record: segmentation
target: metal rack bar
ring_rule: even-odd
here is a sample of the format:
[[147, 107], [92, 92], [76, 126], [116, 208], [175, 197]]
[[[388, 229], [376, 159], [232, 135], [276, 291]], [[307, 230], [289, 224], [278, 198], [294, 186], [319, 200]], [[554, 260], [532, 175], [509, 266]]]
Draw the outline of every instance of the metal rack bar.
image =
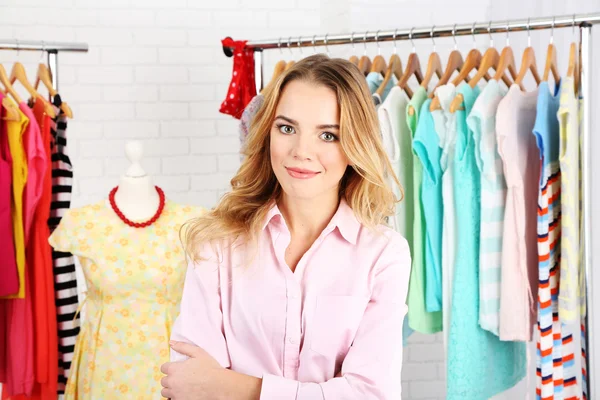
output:
[[565, 28], [584, 23], [593, 25], [600, 23], [600, 13], [593, 13], [589, 14], [569, 15], [562, 16], [526, 19], [503, 21], [483, 22], [467, 24], [460, 24], [440, 26], [430, 27], [420, 27], [392, 30], [378, 31], [374, 30], [366, 33], [336, 34], [318, 35], [302, 37], [287, 37], [276, 39], [248, 41], [247, 45], [256, 51], [260, 51], [269, 49], [340, 45], [355, 43], [383, 42], [397, 40], [408, 40], [412, 30], [412, 39], [431, 39], [432, 32], [434, 38], [441, 37], [447, 37], [458, 36], [485, 34], [492, 33], [518, 32], [519, 31], [551, 29], [553, 25], [557, 28]]
[[23, 41], [16, 39], [9, 40], [0, 40], [0, 50], [33, 51], [46, 51], [46, 61], [51, 73], [52, 83], [55, 90], [58, 90], [58, 52], [88, 52], [89, 48], [87, 43], [68, 42], [36, 41]]
[[60, 51], [77, 52], [88, 52], [89, 48], [87, 43], [70, 42], [34, 41], [22, 41], [17, 39], [3, 40], [0, 39], [0, 50], [36, 51], [41, 51], [56, 52]]

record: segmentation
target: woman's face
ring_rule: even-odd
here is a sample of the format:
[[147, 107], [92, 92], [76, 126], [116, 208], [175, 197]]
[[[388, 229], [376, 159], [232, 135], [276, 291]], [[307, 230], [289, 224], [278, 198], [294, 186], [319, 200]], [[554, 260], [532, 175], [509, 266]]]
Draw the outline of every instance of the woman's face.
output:
[[291, 198], [312, 199], [328, 196], [338, 196], [338, 187], [349, 163], [339, 143], [339, 109], [335, 93], [327, 87], [297, 80], [288, 83], [282, 93], [277, 107], [274, 121], [271, 130], [270, 153], [273, 170], [285, 194]]

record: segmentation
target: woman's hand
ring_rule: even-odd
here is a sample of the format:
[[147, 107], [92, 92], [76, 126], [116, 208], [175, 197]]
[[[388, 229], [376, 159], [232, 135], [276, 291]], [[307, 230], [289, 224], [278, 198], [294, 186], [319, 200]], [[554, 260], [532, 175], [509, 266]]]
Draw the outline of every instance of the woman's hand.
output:
[[171, 348], [177, 352], [191, 358], [181, 362], [172, 362], [166, 363], [161, 366], [161, 370], [166, 376], [162, 378], [161, 383], [163, 387], [161, 393], [163, 397], [175, 400], [185, 400], [189, 399], [198, 400], [212, 400], [216, 399], [223, 394], [223, 375], [226, 370], [209, 354], [204, 349], [187, 343], [177, 342], [171, 342]]

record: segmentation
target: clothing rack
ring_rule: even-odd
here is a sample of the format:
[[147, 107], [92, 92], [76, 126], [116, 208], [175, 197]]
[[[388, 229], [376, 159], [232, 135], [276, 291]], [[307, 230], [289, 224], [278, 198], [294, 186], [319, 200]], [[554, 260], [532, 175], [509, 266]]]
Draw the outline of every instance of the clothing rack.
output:
[[58, 52], [88, 52], [89, 48], [87, 43], [68, 42], [24, 41], [15, 39], [13, 40], [0, 40], [0, 50], [33, 51], [45, 51], [47, 57], [46, 61], [51, 73], [52, 81], [55, 90], [58, 90]]
[[[595, 326], [593, 285], [600, 287], [600, 273], [594, 275], [592, 247], [600, 248], [600, 241], [593, 236], [592, 219], [599, 219], [591, 206], [591, 193], [600, 190], [592, 186], [591, 172], [592, 160], [591, 156], [592, 96], [592, 26], [600, 23], [600, 13], [593, 13], [500, 21], [427, 27], [419, 27], [380, 31], [375, 30], [362, 33], [318, 35], [283, 39], [247, 41], [247, 46], [254, 49], [256, 86], [259, 90], [263, 85], [263, 63], [262, 54], [263, 50], [323, 46], [328, 53], [328, 46], [333, 45], [395, 41], [500, 33], [579, 27], [580, 36], [581, 93], [583, 97], [583, 118], [581, 122], [582, 136], [582, 173], [584, 202], [583, 206], [584, 254], [582, 262], [586, 277], [587, 329], [585, 333], [588, 398], [593, 399], [597, 383], [600, 391], [600, 370], [596, 369], [597, 360], [600, 360], [600, 343], [594, 338]], [[232, 49], [224, 46], [223, 50], [226, 56], [231, 57], [233, 53]], [[600, 293], [597, 297], [600, 303]]]

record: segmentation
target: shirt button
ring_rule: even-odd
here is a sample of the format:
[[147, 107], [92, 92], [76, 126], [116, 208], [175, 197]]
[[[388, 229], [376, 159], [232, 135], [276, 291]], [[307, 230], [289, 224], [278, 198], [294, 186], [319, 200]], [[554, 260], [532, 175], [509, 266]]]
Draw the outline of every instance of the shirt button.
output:
[[291, 337], [288, 339], [289, 343], [294, 344], [296, 342], [294, 338], [292, 337]]

